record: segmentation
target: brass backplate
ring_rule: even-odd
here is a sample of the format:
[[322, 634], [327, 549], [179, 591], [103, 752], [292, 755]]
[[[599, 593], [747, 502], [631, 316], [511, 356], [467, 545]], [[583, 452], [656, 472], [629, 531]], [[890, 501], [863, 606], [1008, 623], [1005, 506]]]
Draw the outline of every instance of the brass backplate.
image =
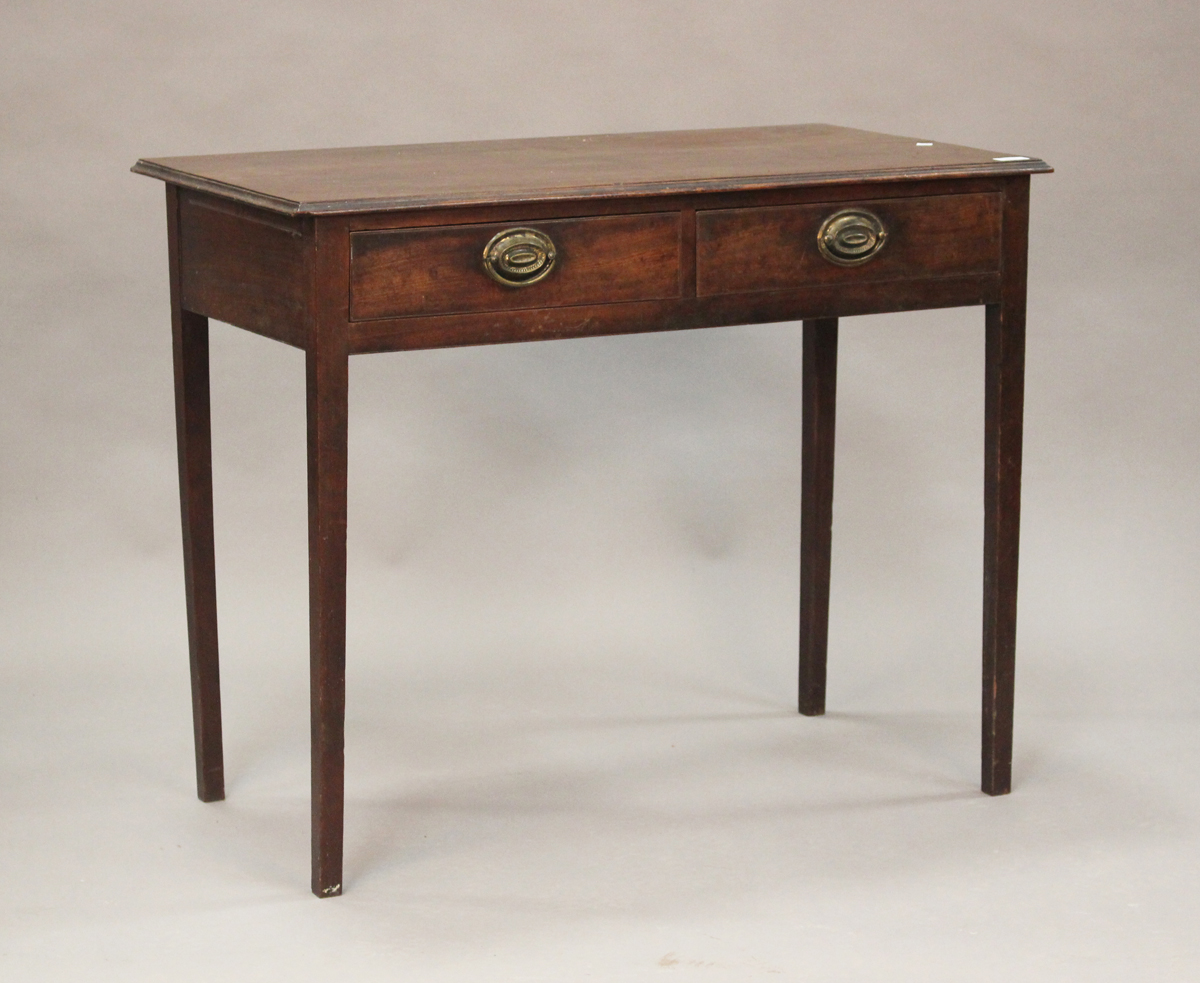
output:
[[492, 238], [483, 251], [483, 267], [491, 278], [508, 287], [521, 287], [530, 285], [544, 279], [554, 267], [557, 256], [555, 245], [548, 235], [535, 229], [518, 227], [504, 230]]
[[856, 266], [867, 262], [876, 256], [886, 243], [888, 233], [880, 218], [870, 211], [859, 208], [842, 209], [828, 217], [821, 225], [817, 238], [819, 250], [828, 261], [841, 266]]

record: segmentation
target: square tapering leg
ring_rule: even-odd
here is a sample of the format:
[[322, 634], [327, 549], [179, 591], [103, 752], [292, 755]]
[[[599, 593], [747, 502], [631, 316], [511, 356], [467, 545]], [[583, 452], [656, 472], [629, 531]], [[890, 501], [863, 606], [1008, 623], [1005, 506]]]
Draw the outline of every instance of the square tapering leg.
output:
[[312, 782], [312, 836], [313, 892], [322, 897], [341, 894], [344, 775], [347, 431], [347, 359], [343, 350], [341, 357], [311, 350], [307, 357], [308, 413], [310, 579], [310, 674]]
[[224, 799], [223, 752], [219, 673], [213, 517], [208, 329], [208, 319], [182, 308], [179, 260], [178, 198], [175, 187], [167, 185], [167, 201], [178, 460], [193, 719], [198, 797], [205, 802]]
[[825, 706], [833, 489], [838, 321], [835, 317], [803, 321], [801, 549], [799, 677], [799, 711], [806, 715], [823, 715]]
[[[335, 298], [344, 297], [345, 241], [349, 237], [343, 232], [341, 237], [318, 235], [318, 248], [314, 260], [314, 294], [306, 358], [307, 392], [310, 622], [310, 690], [312, 794], [312, 891], [319, 897], [332, 897], [342, 893], [344, 789], [344, 728], [345, 706], [347, 472], [348, 409], [348, 357], [345, 313]], [[342, 278], [327, 272], [342, 263]]]
[[996, 796], [1011, 791], [1014, 685], [1023, 421], [1028, 201], [1028, 177], [1009, 180], [1005, 200], [1001, 303], [986, 308], [985, 425], [985, 503], [982, 708], [982, 791]]

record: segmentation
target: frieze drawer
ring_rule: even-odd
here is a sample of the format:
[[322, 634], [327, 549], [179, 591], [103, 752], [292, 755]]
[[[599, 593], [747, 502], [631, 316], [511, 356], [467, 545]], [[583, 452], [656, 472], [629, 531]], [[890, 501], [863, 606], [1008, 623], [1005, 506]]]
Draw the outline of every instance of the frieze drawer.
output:
[[697, 293], [699, 297], [754, 291], [781, 290], [804, 286], [997, 273], [1000, 269], [1000, 233], [1003, 197], [998, 192], [697, 211]]
[[522, 309], [677, 298], [680, 294], [681, 219], [678, 211], [540, 221], [414, 228], [352, 233], [351, 242], [350, 311], [353, 320]]

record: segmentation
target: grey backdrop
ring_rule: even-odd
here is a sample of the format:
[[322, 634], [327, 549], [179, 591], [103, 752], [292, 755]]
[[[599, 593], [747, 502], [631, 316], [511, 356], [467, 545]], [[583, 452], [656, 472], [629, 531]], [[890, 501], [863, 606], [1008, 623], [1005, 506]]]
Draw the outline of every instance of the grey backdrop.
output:
[[[1200, 534], [1193, 490], [1200, 474], [1196, 252], [1198, 7], [1188, 2], [797, 2], [387, 3], [7, 3], [0, 9], [0, 196], [0, 652], [1, 969], [39, 979], [477, 979], [779, 978], [813, 980], [1194, 979], [1199, 751]], [[843, 320], [840, 365], [828, 719], [793, 715], [799, 509], [799, 324], [370, 357], [352, 361], [347, 896], [321, 904], [307, 896], [306, 558], [302, 354], [213, 324], [214, 463], [229, 801], [205, 807], [194, 800], [177, 504], [162, 185], [126, 172], [137, 156], [824, 121], [1046, 158], [1058, 173], [1033, 179], [1015, 794], [992, 802], [976, 789], [982, 474], [982, 310]]]

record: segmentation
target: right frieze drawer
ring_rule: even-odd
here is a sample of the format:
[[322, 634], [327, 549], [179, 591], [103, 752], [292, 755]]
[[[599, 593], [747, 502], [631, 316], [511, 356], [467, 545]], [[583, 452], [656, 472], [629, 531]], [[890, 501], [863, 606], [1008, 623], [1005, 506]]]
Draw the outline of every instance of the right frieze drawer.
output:
[[[697, 211], [697, 295], [702, 296], [860, 282], [946, 277], [1000, 272], [1001, 193], [975, 193]], [[869, 242], [874, 219], [883, 230], [883, 243], [864, 260], [853, 255], [856, 242]], [[827, 241], [827, 249], [818, 244], [823, 229], [830, 236], [842, 235], [842, 242]], [[849, 213], [867, 214], [861, 229], [849, 218], [836, 219]], [[847, 245], [843, 262], [838, 261], [841, 245]]]

